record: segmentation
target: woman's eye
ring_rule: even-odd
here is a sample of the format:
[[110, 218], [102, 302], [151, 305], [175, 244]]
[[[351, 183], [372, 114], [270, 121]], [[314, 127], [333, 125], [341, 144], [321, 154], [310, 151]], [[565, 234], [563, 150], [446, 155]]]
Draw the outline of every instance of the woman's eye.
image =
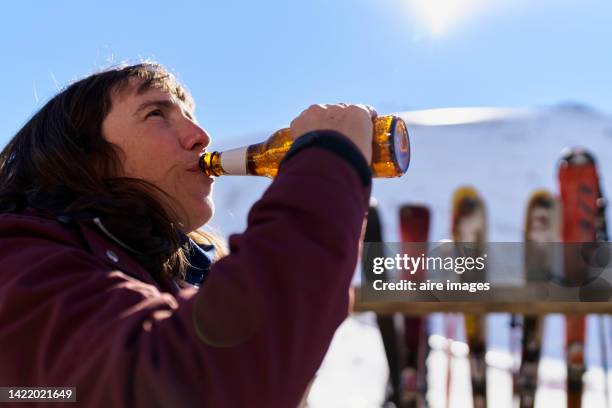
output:
[[158, 116], [160, 117], [164, 117], [163, 111], [159, 109], [155, 109], [148, 113], [147, 114], [145, 117], [146, 118]]

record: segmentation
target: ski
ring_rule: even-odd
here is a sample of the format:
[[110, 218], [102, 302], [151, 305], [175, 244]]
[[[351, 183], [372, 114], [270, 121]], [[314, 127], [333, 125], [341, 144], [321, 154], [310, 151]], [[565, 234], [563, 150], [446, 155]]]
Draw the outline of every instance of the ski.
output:
[[[607, 338], [606, 321], [608, 316], [604, 314], [599, 316], [599, 320], [600, 342], [602, 367], [604, 374], [604, 396], [606, 405], [610, 407], [611, 399], [608, 378], [609, 367], [608, 366], [608, 358], [609, 348], [607, 342]], [[597, 210], [595, 223], [596, 233], [596, 242], [608, 242], [609, 240], [606, 218], [606, 214], [607, 200], [604, 196], [600, 187], [599, 190], [599, 197], [597, 201]]]
[[[400, 355], [398, 341], [398, 334], [395, 325], [393, 315], [388, 316], [377, 315], [376, 318], [383, 342], [389, 370], [389, 389], [387, 393], [387, 402], [393, 403], [398, 408], [400, 399]], [[381, 221], [376, 200], [372, 199], [368, 210], [366, 230], [364, 236], [364, 242], [379, 243], [383, 243], [383, 233]], [[372, 282], [375, 278], [366, 265], [362, 265], [365, 277], [368, 282]], [[381, 253], [372, 255], [368, 254], [368, 258], [375, 257], [384, 256], [382, 247], [375, 246], [370, 249]], [[376, 279], [389, 279], [384, 273], [376, 277]], [[365, 255], [361, 262], [365, 262]]]
[[[453, 197], [452, 220], [452, 237], [462, 252], [469, 251], [470, 256], [480, 256], [484, 253], [486, 241], [486, 214], [483, 201], [476, 190], [471, 187], [461, 187], [455, 191]], [[466, 337], [469, 349], [469, 358], [471, 377], [473, 402], [474, 408], [486, 408], [486, 363], [485, 359], [486, 349], [486, 320], [485, 315], [465, 314], [465, 325]], [[484, 281], [486, 273], [483, 269], [482, 271], [461, 275], [462, 281]]]
[[[599, 211], [598, 205], [601, 195], [595, 161], [592, 155], [583, 149], [574, 148], [564, 151], [560, 160], [558, 176], [563, 213], [562, 220], [562, 239], [564, 243], [596, 242], [598, 232], [596, 223], [602, 220], [597, 216]], [[567, 408], [579, 408], [581, 404], [583, 387], [582, 377], [585, 371], [584, 347], [585, 341], [585, 315], [567, 315], [566, 320], [567, 391]], [[564, 283], [573, 286], [578, 286], [588, 278], [588, 268], [584, 267], [576, 252], [569, 249], [567, 244], [564, 253], [564, 264], [563, 275]]]
[[[524, 229], [525, 255], [524, 261], [526, 282], [545, 282], [552, 276], [554, 262], [554, 247], [551, 243], [560, 241], [559, 231], [560, 218], [558, 202], [552, 194], [544, 190], [537, 190], [531, 196], [528, 202], [525, 218]], [[537, 389], [538, 367], [540, 357], [544, 320], [544, 316], [526, 315], [522, 320], [521, 358], [517, 377], [514, 382], [514, 390], [521, 408], [533, 408]], [[512, 316], [515, 322], [521, 319], [517, 316]]]
[[[420, 317], [404, 316], [404, 362], [401, 374], [401, 408], [418, 408], [427, 406], [426, 401], [427, 386], [426, 381], [426, 360], [428, 352], [428, 320], [426, 316]], [[423, 243], [423, 245], [405, 245], [403, 252], [410, 256], [417, 257], [426, 252], [429, 233], [430, 219], [430, 211], [425, 205], [405, 205], [400, 208], [400, 235], [402, 243]], [[425, 269], [419, 269], [415, 274], [408, 276], [402, 276], [402, 278], [418, 282], [425, 279]]]
[[456, 314], [449, 313], [444, 316], [445, 335], [447, 340], [446, 346], [447, 360], [446, 389], [446, 408], [450, 408], [451, 395], [452, 377], [452, 373], [453, 369], [452, 365], [453, 361], [453, 352], [452, 348], [453, 340], [456, 336], [457, 329], [459, 316]]

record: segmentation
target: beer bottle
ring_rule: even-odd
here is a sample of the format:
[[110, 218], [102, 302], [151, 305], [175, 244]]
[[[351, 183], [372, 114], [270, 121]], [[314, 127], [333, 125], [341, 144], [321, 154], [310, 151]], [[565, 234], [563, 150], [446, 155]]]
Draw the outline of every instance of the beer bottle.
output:
[[[216, 151], [204, 153], [199, 160], [200, 167], [207, 176], [238, 175], [246, 175], [263, 176], [272, 178], [276, 176], [281, 161], [293, 143], [289, 128], [285, 128], [276, 132], [269, 138], [263, 142], [221, 152]], [[373, 177], [388, 178], [402, 176], [408, 168], [410, 157], [410, 148], [408, 131], [405, 122], [398, 116], [389, 115], [375, 118], [373, 123], [372, 156], [371, 168]]]

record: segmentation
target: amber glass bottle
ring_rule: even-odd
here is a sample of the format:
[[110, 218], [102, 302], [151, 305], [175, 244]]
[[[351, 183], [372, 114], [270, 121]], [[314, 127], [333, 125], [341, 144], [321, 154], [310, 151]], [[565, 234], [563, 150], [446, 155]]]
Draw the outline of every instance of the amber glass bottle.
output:
[[[208, 152], [200, 157], [200, 167], [207, 176], [238, 175], [246, 175], [263, 176], [272, 178], [276, 176], [281, 161], [293, 143], [289, 128], [285, 128], [276, 132], [269, 138], [263, 142], [221, 152]], [[372, 143], [372, 161], [371, 166], [373, 177], [381, 177], [386, 178], [399, 177], [405, 173], [408, 167], [410, 159], [410, 147], [408, 131], [405, 122], [397, 116], [389, 115], [375, 118]]]

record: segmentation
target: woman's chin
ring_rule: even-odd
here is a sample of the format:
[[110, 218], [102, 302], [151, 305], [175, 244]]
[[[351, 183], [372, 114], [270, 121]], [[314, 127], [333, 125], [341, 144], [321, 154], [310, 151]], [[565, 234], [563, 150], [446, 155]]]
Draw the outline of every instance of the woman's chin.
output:
[[215, 206], [211, 196], [207, 196], [204, 200], [205, 205], [205, 209], [204, 213], [205, 219], [203, 222], [203, 224], [207, 223], [209, 220], [213, 218], [215, 210]]
[[190, 232], [199, 228], [206, 224], [212, 218], [214, 214], [214, 203], [211, 197], [207, 195], [204, 200], [200, 202], [198, 206], [190, 211], [188, 225], [186, 225], [186, 229]]

